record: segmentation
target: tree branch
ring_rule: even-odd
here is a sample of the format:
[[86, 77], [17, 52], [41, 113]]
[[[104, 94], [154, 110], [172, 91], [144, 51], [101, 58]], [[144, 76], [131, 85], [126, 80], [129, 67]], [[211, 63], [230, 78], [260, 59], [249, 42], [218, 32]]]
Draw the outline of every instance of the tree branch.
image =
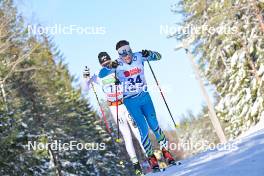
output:
[[22, 62], [24, 61], [24, 59], [31, 55], [36, 48], [40, 46], [40, 44], [36, 44], [36, 46], [32, 49], [31, 50], [28, 54], [26, 54], [21, 57], [17, 59], [17, 62], [16, 60], [14, 64], [8, 73], [4, 78], [2, 81], [3, 82], [5, 82], [15, 70], [16, 66]]

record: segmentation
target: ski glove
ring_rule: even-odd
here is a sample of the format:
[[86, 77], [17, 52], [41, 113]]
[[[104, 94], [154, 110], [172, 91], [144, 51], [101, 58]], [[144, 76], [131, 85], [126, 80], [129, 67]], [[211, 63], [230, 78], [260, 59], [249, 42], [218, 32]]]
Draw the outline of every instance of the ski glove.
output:
[[147, 57], [150, 56], [151, 51], [147, 50], [142, 50], [142, 55], [143, 57]]
[[115, 85], [120, 85], [122, 83], [118, 80], [120, 79], [115, 78]]
[[118, 67], [119, 64], [117, 60], [114, 61], [109, 64], [110, 66], [110, 68], [114, 68], [114, 69]]

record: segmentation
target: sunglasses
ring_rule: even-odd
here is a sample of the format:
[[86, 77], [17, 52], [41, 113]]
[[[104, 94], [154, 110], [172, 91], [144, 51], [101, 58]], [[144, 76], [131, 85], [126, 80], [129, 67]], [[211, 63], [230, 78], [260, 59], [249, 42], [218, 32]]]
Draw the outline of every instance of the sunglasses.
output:
[[132, 50], [130, 48], [126, 48], [120, 51], [118, 51], [119, 56], [122, 57], [126, 57], [127, 55], [131, 55], [132, 54]]

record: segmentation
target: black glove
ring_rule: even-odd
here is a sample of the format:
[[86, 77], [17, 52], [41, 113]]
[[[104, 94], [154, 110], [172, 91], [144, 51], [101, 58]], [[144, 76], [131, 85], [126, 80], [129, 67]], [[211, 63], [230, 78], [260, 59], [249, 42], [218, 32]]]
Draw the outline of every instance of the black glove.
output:
[[144, 57], [148, 57], [150, 55], [150, 51], [148, 50], [142, 50], [142, 56]]
[[118, 80], [120, 79], [115, 78], [115, 85], [120, 85], [122, 83]]
[[113, 68], [117, 68], [119, 64], [117, 60], [114, 61], [110, 63], [112, 69]]
[[84, 71], [83, 72], [83, 77], [86, 78], [90, 77], [90, 71], [88, 67], [86, 66]]

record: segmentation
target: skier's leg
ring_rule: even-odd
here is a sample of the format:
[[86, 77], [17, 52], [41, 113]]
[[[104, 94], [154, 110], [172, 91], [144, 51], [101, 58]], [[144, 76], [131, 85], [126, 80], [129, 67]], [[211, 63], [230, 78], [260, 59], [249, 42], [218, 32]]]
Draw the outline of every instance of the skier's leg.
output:
[[149, 126], [155, 135], [155, 136], [161, 147], [161, 148], [165, 147], [166, 149], [168, 143], [163, 132], [159, 126], [156, 115], [155, 109], [152, 101], [150, 96], [148, 92], [145, 92], [144, 100], [144, 104], [142, 110], [145, 116]]
[[139, 143], [141, 148], [143, 152], [144, 154], [145, 152], [144, 148], [141, 143], [141, 138], [138, 127], [137, 126], [135, 122], [131, 116], [126, 109], [126, 113], [127, 121], [132, 131], [132, 132], [136, 138]]
[[[124, 105], [119, 105], [119, 128], [124, 140], [126, 149], [130, 158], [132, 162], [133, 163], [137, 163], [138, 161], [133, 144], [132, 138], [129, 127], [127, 121], [125, 114], [126, 116], [126, 109]], [[116, 123], [117, 120], [116, 117], [116, 107], [114, 106], [110, 106], [110, 109]]]
[[148, 127], [147, 122], [145, 118], [141, 109], [141, 104], [139, 99], [135, 98], [127, 98], [129, 99], [124, 99], [124, 103], [128, 111], [138, 127], [141, 138], [141, 143], [144, 148], [147, 155], [149, 156], [153, 155], [153, 151], [152, 146], [150, 139], [148, 135]]
[[169, 151], [168, 150], [168, 143], [163, 132], [159, 126], [156, 116], [155, 109], [149, 93], [146, 93], [144, 100], [144, 104], [142, 109], [150, 127], [153, 131], [156, 137], [156, 138], [160, 145], [160, 149], [162, 150], [163, 156], [169, 165], [170, 164], [175, 164], [175, 161], [173, 157]]

